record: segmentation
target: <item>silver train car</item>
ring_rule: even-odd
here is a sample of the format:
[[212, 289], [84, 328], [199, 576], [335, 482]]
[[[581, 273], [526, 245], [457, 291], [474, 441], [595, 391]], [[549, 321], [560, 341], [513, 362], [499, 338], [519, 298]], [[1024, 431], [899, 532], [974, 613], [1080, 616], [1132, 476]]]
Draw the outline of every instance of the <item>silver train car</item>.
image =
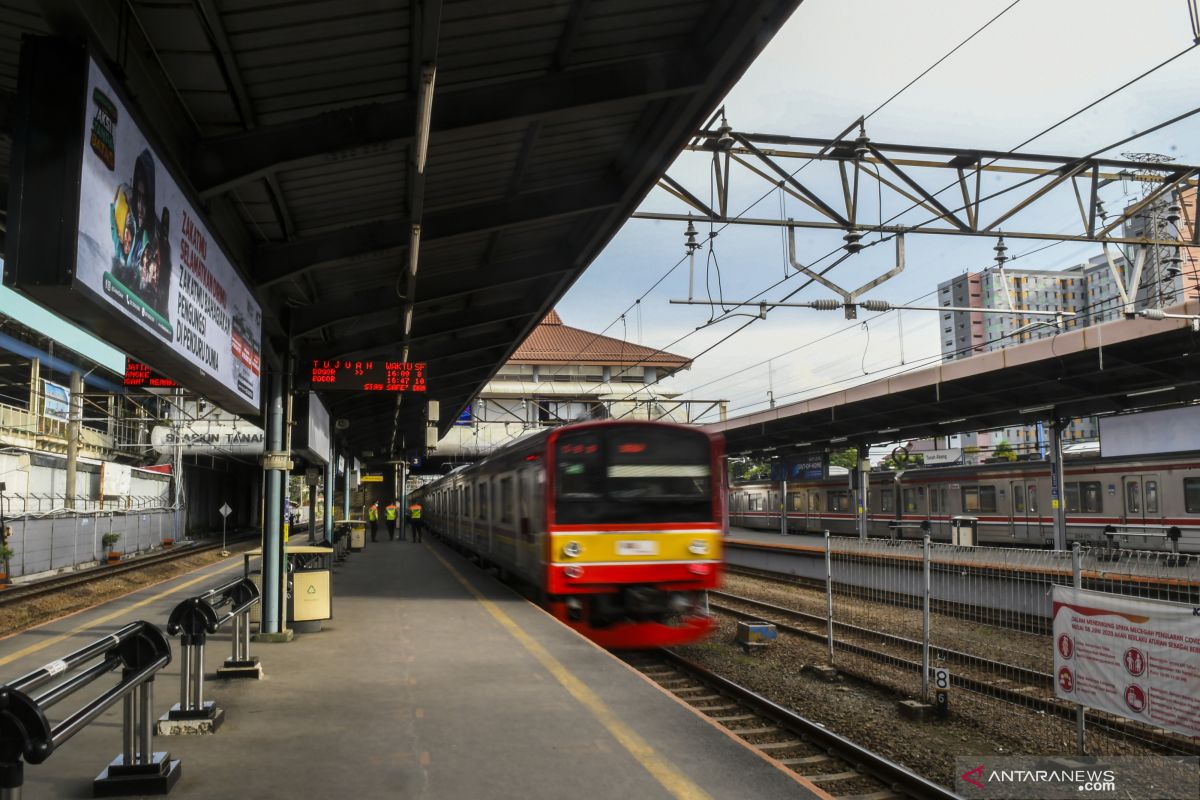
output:
[[[867, 507], [869, 536], [921, 536], [926, 528], [934, 541], [950, 541], [951, 518], [962, 514], [978, 518], [978, 544], [1045, 547], [1053, 544], [1053, 508], [1050, 465], [1043, 460], [970, 466], [916, 467], [897, 472], [883, 471], [870, 473]], [[1060, 498], [1067, 511], [1067, 542], [1200, 553], [1200, 453], [1191, 452], [1135, 459], [1107, 459], [1067, 460]], [[857, 533], [854, 499], [847, 475], [819, 480], [788, 482], [786, 499], [782, 504], [778, 482], [734, 483], [729, 489], [730, 526], [780, 531], [782, 505], [786, 505], [789, 532]]]

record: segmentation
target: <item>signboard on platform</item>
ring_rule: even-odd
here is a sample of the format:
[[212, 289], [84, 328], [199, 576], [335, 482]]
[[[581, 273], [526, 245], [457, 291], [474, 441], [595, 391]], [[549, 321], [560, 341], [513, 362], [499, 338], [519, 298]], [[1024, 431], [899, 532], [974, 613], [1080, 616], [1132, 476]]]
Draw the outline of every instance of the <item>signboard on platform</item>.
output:
[[151, 446], [162, 455], [173, 455], [177, 452], [189, 455], [258, 455], [264, 451], [264, 434], [262, 429], [244, 420], [193, 420], [173, 425], [156, 426], [151, 431]]
[[65, 422], [69, 421], [70, 407], [70, 389], [65, 386], [42, 379], [43, 396], [42, 415], [47, 417]]
[[926, 466], [945, 465], [955, 464], [959, 462], [962, 456], [962, 452], [961, 448], [954, 448], [952, 449], [942, 449], [923, 451], [918, 451], [923, 457], [923, 461]]
[[101, 495], [107, 497], [121, 497], [131, 495], [132, 485], [132, 470], [130, 466], [110, 462], [106, 462], [101, 465]]
[[10, 210], [5, 283], [230, 410], [243, 413], [259, 412], [262, 314], [258, 302], [209, 227], [200, 206], [117, 82], [84, 45], [64, 39], [29, 37], [23, 42], [15, 126], [17, 137], [12, 168], [17, 207]]
[[292, 450], [311, 464], [322, 465], [328, 463], [331, 447], [330, 415], [326, 407], [319, 397], [311, 391], [297, 395], [294, 404], [294, 422]]
[[309, 377], [313, 389], [325, 391], [408, 392], [426, 392], [425, 364], [421, 362], [406, 362], [395, 360], [326, 360], [312, 359], [309, 363]]
[[1192, 605], [1126, 597], [1069, 587], [1053, 586], [1053, 632], [1056, 697], [1192, 737], [1200, 736], [1200, 626], [1196, 609]]
[[772, 464], [772, 480], [779, 481], [819, 480], [825, 477], [825, 461], [826, 457], [824, 453], [810, 453], [784, 458]]
[[359, 481], [361, 483], [383, 483], [384, 479], [382, 473], [361, 473]]

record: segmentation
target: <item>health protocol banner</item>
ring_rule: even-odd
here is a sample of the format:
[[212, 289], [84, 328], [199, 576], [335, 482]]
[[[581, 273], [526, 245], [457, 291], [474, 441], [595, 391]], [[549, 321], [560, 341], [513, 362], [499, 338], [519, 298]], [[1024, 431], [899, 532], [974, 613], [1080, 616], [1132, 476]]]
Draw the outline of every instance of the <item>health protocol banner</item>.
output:
[[89, 58], [78, 224], [76, 280], [136, 322], [146, 333], [161, 338], [174, 352], [233, 391], [256, 409], [259, 403], [261, 309], [134, 122], [119, 96], [95, 62]]
[[1200, 735], [1200, 609], [1184, 604], [1122, 597], [1100, 592], [1057, 586], [1053, 588], [1054, 667], [1057, 697], [1192, 737]]

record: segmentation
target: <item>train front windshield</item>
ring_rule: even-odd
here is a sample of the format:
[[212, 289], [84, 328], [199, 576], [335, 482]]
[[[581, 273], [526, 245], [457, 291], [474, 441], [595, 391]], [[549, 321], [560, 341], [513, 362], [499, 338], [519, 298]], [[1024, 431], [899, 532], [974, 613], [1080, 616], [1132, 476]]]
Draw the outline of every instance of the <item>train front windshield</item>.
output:
[[603, 426], [564, 434], [558, 438], [555, 451], [556, 467], [556, 521], [561, 524], [626, 524], [712, 521], [714, 517], [712, 487], [710, 440], [703, 433], [667, 428]]

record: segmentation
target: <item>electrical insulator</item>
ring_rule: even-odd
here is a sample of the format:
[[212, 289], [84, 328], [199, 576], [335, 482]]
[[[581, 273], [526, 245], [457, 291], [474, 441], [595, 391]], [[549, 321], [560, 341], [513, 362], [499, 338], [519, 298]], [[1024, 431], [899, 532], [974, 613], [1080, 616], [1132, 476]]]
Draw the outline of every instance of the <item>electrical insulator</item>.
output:
[[996, 253], [995, 260], [1000, 267], [1008, 260], [1006, 253], [1008, 249], [1004, 241], [1003, 236], [1000, 236], [997, 244], [994, 248]]
[[845, 243], [844, 248], [849, 254], [855, 254], [861, 251], [865, 246], [860, 242], [863, 237], [863, 232], [856, 228], [850, 228], [844, 236]]
[[856, 159], [861, 160], [866, 157], [869, 152], [868, 144], [870, 140], [865, 134], [864, 130], [860, 128], [860, 135], [856, 138], [855, 143], [854, 151]]
[[829, 311], [836, 310], [842, 307], [842, 302], [834, 299], [820, 299], [810, 302], [810, 307], [816, 310]]
[[1165, 313], [1161, 309], [1152, 308], [1148, 309], [1144, 309], [1139, 312], [1139, 315], [1146, 319], [1157, 320], [1162, 320], [1166, 319]]
[[891, 310], [892, 306], [888, 301], [882, 300], [864, 300], [859, 303], [861, 308], [867, 311], [878, 312], [885, 312]]

